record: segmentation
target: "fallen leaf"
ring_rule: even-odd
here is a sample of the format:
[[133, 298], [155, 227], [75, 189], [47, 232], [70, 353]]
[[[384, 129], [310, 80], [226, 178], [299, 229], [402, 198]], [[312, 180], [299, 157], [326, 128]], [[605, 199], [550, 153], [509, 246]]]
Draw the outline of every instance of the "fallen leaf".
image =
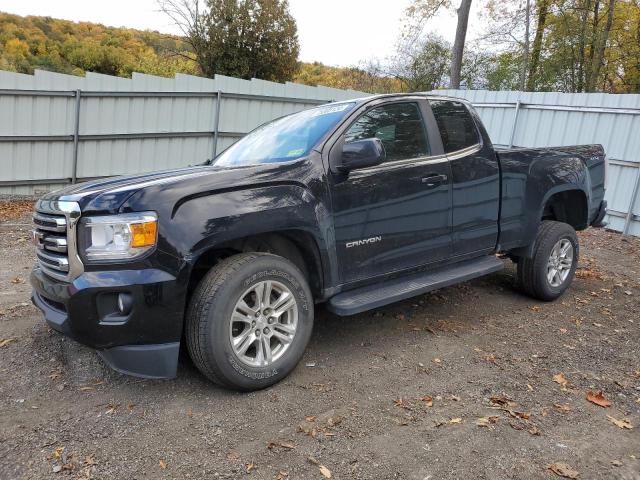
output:
[[226, 454], [226, 458], [229, 460], [236, 460], [240, 458], [240, 454], [238, 452], [234, 451], [230, 451]]
[[189, 407], [186, 412], [187, 416], [191, 418], [193, 416], [193, 412], [191, 407]]
[[97, 465], [97, 463], [93, 455], [86, 456], [86, 457], [84, 461], [84, 465], [88, 466], [92, 466]]
[[425, 403], [427, 407], [432, 407], [433, 405], [433, 397], [428, 395], [425, 395], [421, 400]]
[[167, 464], [164, 460], [160, 459], [159, 461], [159, 465], [162, 470], [163, 468], [163, 470], [167, 468]]
[[547, 468], [557, 475], [565, 478], [574, 479], [578, 479], [579, 473], [567, 465], [563, 463], [555, 463], [547, 466]]
[[2, 208], [0, 208], [0, 221], [13, 220], [18, 219], [23, 216], [33, 211], [33, 201], [9, 201], [2, 203]]
[[607, 415], [607, 419], [614, 424], [620, 428], [625, 429], [631, 429], [634, 427], [626, 420], [619, 420], [609, 415]]
[[557, 403], [553, 406], [561, 413], [567, 413], [572, 410], [571, 409], [570, 405], [566, 404], [559, 404]]
[[539, 436], [540, 434], [540, 433], [537, 427], [534, 425], [533, 427], [528, 430], [528, 433], [535, 436]]
[[337, 415], [331, 417], [327, 420], [327, 424], [330, 426], [334, 426], [339, 425], [342, 421], [342, 417]]
[[12, 278], [11, 281], [12, 284], [17, 284], [24, 283], [24, 279], [23, 281], [20, 277], [15, 276], [17, 277]]
[[289, 442], [270, 442], [267, 444], [267, 448], [271, 450], [272, 449], [276, 447], [281, 447], [286, 449], [289, 450], [295, 449], [296, 447], [293, 443]]
[[320, 472], [323, 476], [324, 477], [328, 479], [332, 478], [332, 476], [331, 472], [328, 468], [323, 465], [320, 465], [319, 468]]
[[108, 407], [105, 413], [107, 414], [111, 414], [113, 413], [120, 408], [120, 404], [108, 404], [107, 407]]
[[411, 409], [405, 401], [401, 398], [399, 399], [394, 400], [394, 406], [402, 408], [409, 410]]
[[590, 402], [605, 408], [611, 406], [611, 402], [605, 399], [604, 395], [601, 391], [595, 392], [589, 390], [586, 395], [586, 399]]
[[80, 391], [90, 391], [95, 390], [94, 387], [88, 386], [82, 386], [84, 387], [80, 387]]
[[513, 407], [517, 405], [517, 403], [512, 401], [510, 398], [505, 395], [495, 395], [490, 397], [490, 402], [494, 404], [506, 407]]
[[279, 471], [276, 477], [275, 476], [275, 480], [285, 480], [287, 477], [288, 479], [288, 472], [284, 471]]
[[15, 338], [7, 338], [9, 339], [4, 339], [0, 340], [0, 348], [3, 347], [4, 347], [10, 343], [15, 341]]
[[315, 421], [317, 417], [315, 416], [306, 416], [305, 419], [305, 421], [310, 422], [310, 423]]
[[434, 363], [439, 364], [442, 362], [440, 358], [434, 358], [433, 361]]
[[476, 422], [476, 425], [480, 427], [489, 427], [493, 424], [497, 423], [500, 417], [496, 416], [490, 416], [488, 417], [479, 417]]
[[524, 412], [516, 411], [509, 409], [503, 409], [506, 411], [513, 417], [516, 418], [520, 418], [525, 420], [529, 420], [531, 415], [529, 412]]
[[462, 423], [462, 418], [458, 417], [450, 419], [449, 423], [452, 424], [457, 424]]
[[246, 472], [247, 473], [251, 473], [251, 471], [256, 469], [257, 468], [255, 464], [252, 462], [250, 463], [245, 464]]
[[59, 447], [54, 450], [53, 455], [55, 459], [61, 459], [62, 455], [63, 451], [64, 453], [65, 447], [63, 446], [61, 447]]
[[559, 384], [563, 387], [567, 386], [569, 382], [567, 378], [565, 377], [563, 373], [559, 373], [553, 376], [553, 380], [554, 382]]

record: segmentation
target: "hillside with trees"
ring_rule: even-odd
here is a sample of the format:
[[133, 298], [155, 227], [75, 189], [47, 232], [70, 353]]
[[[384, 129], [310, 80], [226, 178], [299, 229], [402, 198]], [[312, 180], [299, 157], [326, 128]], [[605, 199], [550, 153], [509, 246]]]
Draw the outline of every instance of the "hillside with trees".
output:
[[[38, 69], [80, 75], [87, 71], [127, 77], [134, 71], [170, 77], [177, 73], [211, 76], [216, 73], [244, 78], [253, 77], [282, 82], [286, 81], [379, 93], [399, 91], [425, 91], [457, 85], [471, 89], [583, 92], [640, 93], [640, 0], [478, 0], [484, 27], [482, 34], [471, 42], [465, 40], [467, 10], [471, 2], [466, 0], [413, 0], [406, 12], [405, 24], [398, 38], [395, 53], [388, 58], [363, 59], [358, 65], [344, 68], [298, 61], [297, 25], [289, 13], [287, 0], [210, 0], [205, 11], [197, 10], [200, 3], [194, 0], [158, 0], [159, 5], [185, 34], [180, 36], [35, 16], [23, 17], [0, 12], [0, 69], [28, 73]], [[429, 26], [435, 15], [444, 9], [458, 16], [458, 30], [454, 38], [443, 38], [430, 32]]]
[[118, 76], [130, 76], [134, 71], [165, 76], [170, 76], [177, 72], [197, 74], [198, 70], [188, 44], [178, 37], [155, 32], [121, 28], [114, 28], [87, 22], [75, 22], [44, 17], [29, 16], [25, 17], [0, 12], [0, 69], [25, 73], [32, 73], [34, 69], [39, 69], [70, 74], [81, 75], [86, 71], [90, 71]]
[[[89, 22], [75, 22], [47, 17], [28, 16], [24, 17], [0, 12], [0, 70], [30, 73], [37, 69], [77, 75], [82, 75], [88, 71], [118, 76], [129, 77], [133, 71], [163, 76], [172, 76], [176, 73], [207, 75], [196, 60], [196, 56], [190, 44], [182, 37], [151, 31], [109, 27]], [[398, 81], [369, 74], [361, 68], [342, 68], [326, 66], [320, 63], [301, 63], [296, 60], [295, 67], [286, 78], [276, 78], [281, 81], [290, 80], [310, 85], [322, 85], [345, 89], [350, 88], [372, 92], [384, 92], [397, 91], [401, 86]], [[239, 76], [238, 72], [219, 68], [217, 73]]]

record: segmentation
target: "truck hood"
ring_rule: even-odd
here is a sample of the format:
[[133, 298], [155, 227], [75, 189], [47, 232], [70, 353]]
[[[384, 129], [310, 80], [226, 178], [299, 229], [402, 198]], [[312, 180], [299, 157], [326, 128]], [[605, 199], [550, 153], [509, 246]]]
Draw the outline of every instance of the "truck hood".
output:
[[240, 188], [244, 185], [250, 186], [263, 183], [295, 167], [290, 164], [270, 164], [231, 168], [224, 168], [212, 166], [198, 166], [127, 176], [113, 177], [85, 182], [67, 187], [45, 195], [43, 200], [62, 200], [78, 202], [82, 212], [117, 213], [129, 198], [135, 195], [146, 198], [150, 209], [154, 209], [153, 200], [159, 199], [176, 201], [183, 197], [205, 191], [212, 191], [231, 187]]

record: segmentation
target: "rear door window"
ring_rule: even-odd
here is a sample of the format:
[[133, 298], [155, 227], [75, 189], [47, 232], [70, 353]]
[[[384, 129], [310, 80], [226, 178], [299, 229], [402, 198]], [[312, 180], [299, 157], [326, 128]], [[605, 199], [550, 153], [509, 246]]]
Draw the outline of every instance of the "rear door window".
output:
[[461, 150], [475, 145], [479, 143], [479, 135], [474, 121], [470, 113], [464, 104], [459, 102], [444, 100], [430, 100], [430, 104], [438, 126], [442, 140], [445, 153], [449, 153]]

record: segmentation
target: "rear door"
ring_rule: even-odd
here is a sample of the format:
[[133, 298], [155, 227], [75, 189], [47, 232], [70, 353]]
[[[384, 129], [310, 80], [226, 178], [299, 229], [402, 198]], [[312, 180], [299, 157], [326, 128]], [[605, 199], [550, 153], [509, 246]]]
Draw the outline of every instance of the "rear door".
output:
[[439, 139], [434, 146], [427, 132], [437, 137], [437, 127], [424, 98], [412, 100], [378, 102], [364, 111], [344, 129], [332, 150], [341, 149], [340, 144], [370, 138], [379, 138], [385, 147], [387, 158], [382, 165], [352, 171], [347, 174], [331, 174], [331, 189], [337, 255], [343, 283], [348, 283], [418, 266], [444, 259], [451, 255], [450, 217], [451, 191], [449, 162], [443, 154]]
[[498, 236], [498, 221], [500, 201], [500, 176], [498, 160], [487, 135], [481, 129], [481, 124], [475, 113], [463, 103], [450, 100], [431, 99], [429, 102], [439, 129], [444, 149], [451, 166], [452, 178], [452, 222], [453, 252], [454, 256], [476, 253], [480, 254], [488, 252], [495, 248]]

